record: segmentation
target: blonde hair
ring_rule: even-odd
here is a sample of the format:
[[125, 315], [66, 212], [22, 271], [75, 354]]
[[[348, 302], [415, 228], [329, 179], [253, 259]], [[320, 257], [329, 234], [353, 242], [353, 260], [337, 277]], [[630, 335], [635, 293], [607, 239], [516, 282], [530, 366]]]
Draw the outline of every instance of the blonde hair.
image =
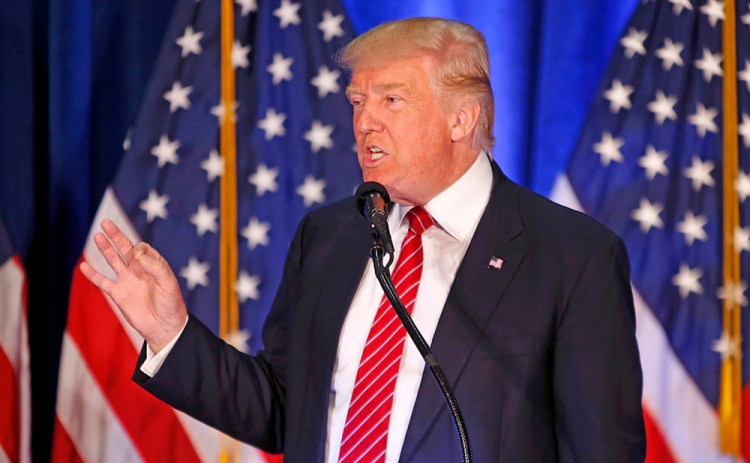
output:
[[474, 138], [474, 144], [489, 152], [494, 144], [493, 128], [494, 122], [494, 99], [489, 77], [489, 60], [485, 38], [476, 28], [462, 22], [438, 18], [413, 18], [384, 23], [356, 38], [338, 53], [337, 60], [345, 69], [352, 70], [358, 67], [373, 67], [395, 59], [417, 57], [429, 55], [437, 65], [438, 74], [437, 81], [445, 92], [475, 98], [480, 107], [480, 114]]

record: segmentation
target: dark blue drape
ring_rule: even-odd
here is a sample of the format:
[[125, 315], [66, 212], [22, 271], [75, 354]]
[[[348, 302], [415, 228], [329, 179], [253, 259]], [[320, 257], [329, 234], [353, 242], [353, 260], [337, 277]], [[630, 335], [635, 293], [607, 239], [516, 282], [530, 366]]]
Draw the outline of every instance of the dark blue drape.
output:
[[[24, 259], [29, 279], [29, 324], [32, 355], [34, 461], [48, 461], [55, 397], [57, 368], [72, 269], [80, 253], [101, 195], [114, 176], [122, 151], [122, 143], [133, 121], [175, 1], [123, 0], [117, 2], [97, 0], [3, 0], [0, 15], [0, 215], [15, 246]], [[564, 168], [605, 65], [637, 0], [548, 0], [528, 1], [506, 0], [380, 0], [344, 0], [356, 30], [361, 32], [383, 21], [412, 16], [441, 16], [469, 22], [484, 33], [490, 46], [492, 79], [497, 108], [495, 156], [510, 177], [546, 195], [558, 173]]]

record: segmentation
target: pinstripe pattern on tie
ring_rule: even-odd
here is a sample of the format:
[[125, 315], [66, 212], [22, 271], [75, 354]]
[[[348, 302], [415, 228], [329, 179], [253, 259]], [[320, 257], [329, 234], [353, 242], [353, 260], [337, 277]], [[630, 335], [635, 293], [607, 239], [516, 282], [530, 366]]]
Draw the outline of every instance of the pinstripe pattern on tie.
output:
[[[384, 461], [390, 416], [396, 380], [404, 347], [406, 332], [387, 298], [383, 296], [370, 330], [360, 363], [343, 433], [338, 463], [371, 463]], [[393, 282], [402, 301], [408, 312], [412, 312], [421, 278], [423, 261], [421, 233], [435, 223], [432, 218], [422, 207], [415, 207], [405, 214], [409, 224], [409, 230], [402, 244], [400, 256], [392, 276]]]

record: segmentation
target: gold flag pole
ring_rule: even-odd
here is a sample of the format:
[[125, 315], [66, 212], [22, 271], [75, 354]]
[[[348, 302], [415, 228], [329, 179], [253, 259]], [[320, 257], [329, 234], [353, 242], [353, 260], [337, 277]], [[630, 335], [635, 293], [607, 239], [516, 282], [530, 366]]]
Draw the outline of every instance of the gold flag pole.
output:
[[[223, 110], [220, 123], [220, 152], [224, 165], [224, 172], [221, 178], [220, 207], [220, 264], [219, 305], [220, 309], [219, 324], [219, 333], [222, 339], [226, 339], [238, 330], [239, 322], [239, 309], [235, 283], [238, 272], [237, 226], [236, 128], [235, 123], [235, 75], [231, 60], [231, 52], [234, 39], [234, 0], [221, 0], [221, 106]], [[219, 461], [223, 463], [229, 463], [235, 460], [236, 447], [223, 436]]]
[[740, 283], [740, 258], [734, 242], [734, 231], [739, 225], [739, 200], [737, 192], [733, 187], [733, 180], [738, 176], [738, 133], [736, 65], [736, 24], [734, 0], [725, 0], [725, 18], [723, 26], [723, 165], [723, 331], [721, 340], [723, 345], [719, 405], [720, 447], [722, 452], [739, 457], [741, 452], [741, 348], [741, 317], [740, 302], [735, 295]]

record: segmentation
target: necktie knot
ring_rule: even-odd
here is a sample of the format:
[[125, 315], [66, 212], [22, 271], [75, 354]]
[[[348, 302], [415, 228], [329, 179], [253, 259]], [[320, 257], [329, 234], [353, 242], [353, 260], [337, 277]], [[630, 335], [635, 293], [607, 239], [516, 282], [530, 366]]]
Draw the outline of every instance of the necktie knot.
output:
[[426, 210], [420, 206], [416, 206], [407, 212], [406, 217], [409, 222], [409, 229], [418, 235], [421, 235], [424, 231], [432, 226], [435, 222], [431, 215]]

